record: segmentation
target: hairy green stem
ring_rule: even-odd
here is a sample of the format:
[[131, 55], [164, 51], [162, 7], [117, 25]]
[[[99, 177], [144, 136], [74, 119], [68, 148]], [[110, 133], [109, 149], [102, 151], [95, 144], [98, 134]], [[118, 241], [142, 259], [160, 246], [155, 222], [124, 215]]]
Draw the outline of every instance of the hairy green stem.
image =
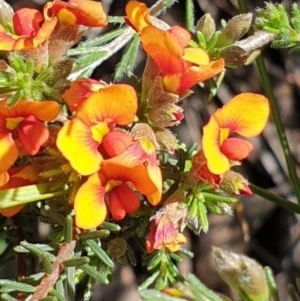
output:
[[267, 200], [270, 201], [279, 206], [295, 213], [299, 213], [300, 215], [300, 206], [296, 203], [290, 201], [272, 193], [264, 189], [253, 184], [251, 184], [250, 187], [253, 192], [257, 195], [262, 197]]
[[[292, 154], [290, 148], [289, 144], [281, 117], [279, 111], [276, 98], [275, 97], [265, 65], [262, 55], [257, 57], [256, 62], [257, 66], [260, 76], [263, 88], [267, 97], [269, 98], [271, 111], [273, 120], [276, 127], [277, 132], [279, 139], [284, 155], [288, 170], [289, 177], [297, 199], [299, 205], [300, 203], [300, 183], [297, 174], [296, 169], [296, 165]], [[238, 0], [240, 10], [243, 14], [247, 12], [247, 5], [245, 0]]]

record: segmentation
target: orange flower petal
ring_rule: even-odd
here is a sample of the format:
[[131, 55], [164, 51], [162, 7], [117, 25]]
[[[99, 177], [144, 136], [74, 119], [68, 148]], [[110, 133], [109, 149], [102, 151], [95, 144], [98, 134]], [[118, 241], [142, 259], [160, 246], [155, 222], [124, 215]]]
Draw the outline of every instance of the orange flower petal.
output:
[[17, 130], [18, 136], [18, 138], [24, 148], [29, 155], [33, 156], [37, 154], [40, 149], [40, 147], [44, 145], [47, 141], [49, 137], [49, 131], [47, 127], [40, 121], [34, 116], [29, 116], [21, 122], [21, 123]]
[[207, 80], [220, 73], [224, 68], [225, 64], [223, 59], [218, 59], [220, 60], [212, 61], [206, 65], [194, 66], [187, 68], [182, 74], [180, 82], [180, 86], [178, 89], [179, 94], [183, 94], [187, 89], [189, 89], [199, 83]]
[[17, 11], [16, 12], [13, 16], [12, 20], [13, 22], [14, 31], [15, 35], [32, 37], [36, 35], [40, 27], [40, 25], [44, 20], [44, 18], [41, 12], [35, 9], [26, 8], [22, 8]]
[[69, 161], [72, 167], [78, 172], [83, 175], [89, 175], [99, 170], [102, 157], [98, 150], [99, 143], [92, 138], [90, 127], [84, 124], [81, 120], [75, 118], [72, 120], [66, 122], [60, 131], [57, 138], [57, 145], [59, 149], [62, 153]]
[[134, 88], [128, 85], [122, 84], [115, 84], [103, 88], [100, 90], [95, 92], [79, 106], [77, 115], [76, 116], [83, 121], [88, 124], [93, 124], [100, 121], [105, 121], [109, 124], [110, 123], [121, 125], [127, 125], [133, 122], [137, 109], [137, 96]]
[[24, 207], [26, 205], [16, 205], [18, 206], [9, 207], [11, 208], [2, 209], [0, 210], [0, 214], [6, 217], [8, 217], [8, 218], [13, 216], [20, 212]]
[[169, 74], [179, 73], [183, 71], [184, 67], [184, 63], [182, 59], [183, 53], [184, 55], [183, 49], [171, 33], [159, 29], [152, 26], [149, 26], [144, 28], [141, 34], [141, 42], [145, 51], [155, 62], [155, 63], [164, 75]]
[[103, 138], [103, 140], [101, 146], [101, 152], [105, 153], [108, 158], [117, 156], [124, 152], [132, 143], [133, 141], [133, 137], [125, 132], [123, 131], [118, 130], [114, 130], [110, 132]]
[[150, 12], [147, 6], [143, 3], [136, 1], [129, 1], [126, 6], [125, 11], [127, 16], [125, 18], [126, 23], [127, 23], [133, 27], [137, 32], [141, 32], [144, 27], [151, 25], [149, 18]]
[[102, 224], [105, 219], [107, 214], [107, 210], [104, 199], [105, 190], [101, 183], [100, 177], [98, 173], [97, 173], [90, 176], [86, 182], [80, 187], [75, 197], [74, 203], [75, 215], [75, 221], [77, 226], [84, 229], [91, 229], [96, 227]]
[[108, 160], [104, 160], [101, 164], [101, 170], [106, 174], [109, 179], [116, 179], [120, 180], [124, 182], [131, 182], [140, 193], [146, 195], [151, 195], [157, 191], [156, 187], [149, 177], [146, 167], [142, 164], [134, 166], [130, 166], [122, 165], [122, 162], [118, 163]]
[[109, 209], [112, 216], [115, 220], [121, 220], [127, 215], [125, 214], [130, 214], [136, 212], [140, 207], [140, 202], [138, 198], [134, 192], [129, 188], [127, 184], [122, 184], [113, 188], [109, 193]]
[[177, 41], [180, 45], [183, 48], [187, 47], [189, 43], [191, 40], [191, 34], [185, 29], [179, 26], [173, 26], [168, 30]]
[[92, 27], [102, 27], [107, 25], [107, 16], [104, 12], [101, 3], [96, 1], [84, 0], [70, 0], [66, 2], [56, 0], [56, 1], [48, 3], [46, 6], [46, 12], [48, 15], [52, 13], [58, 17], [61, 23], [65, 25], [69, 25], [74, 24], [87, 26]]
[[72, 112], [77, 111], [77, 107], [85, 100], [94, 92], [99, 90], [105, 86], [107, 85], [103, 82], [88, 78], [81, 78], [77, 80], [73, 82], [72, 81], [70, 88], [66, 90], [62, 96], [67, 103], [69, 107]]
[[38, 119], [44, 121], [51, 121], [55, 119], [58, 115], [60, 111], [60, 106], [57, 102], [53, 101], [45, 101], [39, 102], [20, 100], [17, 104], [10, 107], [6, 106], [5, 102], [0, 102], [0, 114], [9, 117], [23, 117], [33, 115]]
[[228, 138], [222, 143], [221, 148], [222, 153], [225, 154], [228, 159], [235, 161], [240, 161], [246, 158], [252, 150], [253, 149], [253, 145], [249, 142], [245, 140], [237, 138]]
[[269, 106], [268, 99], [262, 95], [250, 93], [243, 93], [238, 95], [233, 98], [220, 109], [214, 115], [218, 123], [221, 128], [229, 128], [231, 133], [235, 132], [244, 137], [253, 137], [261, 133], [267, 122], [269, 114]]
[[7, 184], [9, 180], [9, 175], [7, 171], [3, 171], [1, 172], [0, 170], [0, 187]]

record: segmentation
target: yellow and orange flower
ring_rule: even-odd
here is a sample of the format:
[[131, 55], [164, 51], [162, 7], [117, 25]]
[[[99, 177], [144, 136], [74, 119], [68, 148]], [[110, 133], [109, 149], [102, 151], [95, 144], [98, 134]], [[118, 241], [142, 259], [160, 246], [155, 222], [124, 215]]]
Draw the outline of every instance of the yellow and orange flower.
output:
[[128, 214], [136, 212], [140, 207], [140, 200], [137, 193], [147, 196], [152, 195], [157, 189], [149, 177], [146, 167], [142, 164], [131, 166], [127, 166], [120, 159], [120, 162], [105, 160], [102, 162], [100, 171], [90, 176], [84, 184], [79, 189], [75, 197], [74, 204], [76, 225], [81, 228], [86, 229], [95, 228], [103, 223], [107, 215], [108, 210], [114, 220], [121, 220]]
[[0, 25], [0, 50], [6, 51], [28, 49], [35, 48], [47, 41], [54, 29], [57, 23], [57, 17], [49, 18], [44, 18], [43, 14], [35, 9], [27, 8], [23, 8], [15, 12], [12, 19], [12, 24], [13, 32], [11, 32], [2, 25]]
[[52, 121], [57, 117], [60, 111], [60, 107], [56, 101], [47, 101], [37, 102], [21, 100], [16, 105], [9, 107], [7, 107], [4, 101], [0, 102], [0, 186], [6, 184], [9, 179], [7, 171], [18, 158], [19, 154], [36, 155], [40, 149], [47, 141], [49, 137], [49, 130], [44, 124], [45, 121]]
[[70, 0], [67, 2], [56, 0], [55, 1], [46, 3], [44, 7], [44, 14], [50, 17], [57, 16], [59, 20], [60, 24], [67, 25], [82, 25], [90, 27], [102, 27], [107, 25], [107, 16], [103, 10], [101, 3], [96, 1], [86, 0]]
[[204, 154], [207, 160], [208, 169], [213, 173], [217, 175], [223, 174], [230, 169], [232, 162], [240, 161], [246, 158], [254, 147], [249, 141], [235, 137], [230, 137], [230, 135], [235, 133], [243, 137], [254, 137], [260, 134], [264, 128], [267, 122], [269, 114], [269, 104], [267, 98], [261, 95], [250, 93], [243, 93], [236, 96], [232, 99], [220, 109], [217, 110], [211, 117], [207, 125], [203, 129], [202, 146]]
[[[40, 171], [41, 173], [41, 169], [39, 166], [32, 164], [26, 164], [21, 166], [10, 168], [8, 171], [9, 176], [9, 180], [4, 186], [0, 187], [1, 192], [2, 191], [6, 189], [15, 188], [38, 183], [39, 177]], [[6, 217], [11, 217], [15, 215], [22, 210], [25, 205], [16, 205], [18, 206], [13, 206], [9, 208], [0, 210], [0, 214], [1, 214]]]
[[220, 73], [224, 68], [224, 59], [219, 59], [215, 61], [211, 61], [206, 51], [200, 48], [194, 48], [188, 47], [191, 37], [187, 30], [177, 26], [167, 31], [162, 30], [152, 25], [149, 20], [149, 12], [145, 5], [135, 1], [130, 1], [126, 8], [127, 15], [126, 19], [129, 24], [140, 33], [141, 41], [144, 50], [154, 61], [161, 73], [164, 89], [169, 92], [182, 96], [192, 87], [198, 83], [207, 80]]
[[91, 93], [87, 93], [88, 97], [80, 102], [80, 99], [71, 105], [77, 110], [75, 117], [71, 120], [66, 122], [58, 134], [57, 145], [59, 149], [77, 172], [83, 175], [89, 175], [99, 170], [101, 162], [103, 158], [99, 150], [101, 144], [104, 137], [117, 125], [122, 126], [126, 126], [133, 122], [137, 109], [137, 96], [135, 91], [131, 86], [123, 84], [108, 85], [99, 90]]

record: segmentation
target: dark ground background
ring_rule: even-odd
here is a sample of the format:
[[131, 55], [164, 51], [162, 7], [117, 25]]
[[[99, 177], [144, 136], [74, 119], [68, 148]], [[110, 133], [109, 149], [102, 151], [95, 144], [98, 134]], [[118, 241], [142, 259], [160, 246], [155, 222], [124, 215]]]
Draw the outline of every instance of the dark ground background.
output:
[[[284, 289], [287, 283], [292, 282], [300, 275], [300, 248], [299, 239], [300, 235], [299, 216], [275, 206], [271, 203], [256, 196], [252, 196], [243, 199], [241, 208], [235, 211], [233, 216], [227, 217], [210, 215], [210, 229], [208, 234], [201, 234], [198, 238], [191, 234], [188, 245], [195, 255], [193, 260], [185, 260], [180, 267], [184, 274], [192, 272], [211, 288], [218, 291], [227, 292], [227, 288], [216, 274], [210, 254], [212, 244], [232, 251], [247, 254], [258, 260], [261, 264], [270, 266], [274, 270], [279, 286], [282, 300], [288, 300]], [[297, 164], [298, 170], [300, 162], [300, 58], [299, 54], [291, 55], [285, 50], [265, 49], [265, 59], [279, 107]], [[287, 175], [286, 167], [272, 120], [271, 119], [262, 136], [252, 140], [255, 145], [255, 150], [247, 162], [243, 163], [242, 172], [251, 182], [284, 197], [294, 199]], [[200, 141], [201, 134], [200, 129], [207, 120], [209, 113], [205, 104], [206, 96], [203, 90], [195, 89], [195, 93], [183, 104], [185, 111], [185, 121], [175, 129], [180, 140], [188, 144]], [[229, 70], [216, 98], [218, 105], [226, 101], [236, 94], [242, 92], [262, 92], [258, 74], [254, 64], [237, 70]], [[131, 268], [124, 267], [116, 270], [114, 283], [107, 287], [96, 288], [92, 301], [134, 301], [139, 299], [135, 290], [136, 282], [140, 275], [135, 274]], [[226, 20], [238, 13], [237, 2], [233, 0], [197, 0], [196, 5], [196, 14], [198, 18], [204, 13], [210, 13], [217, 22], [222, 18]], [[162, 18], [171, 25], [175, 24], [184, 25], [184, 0], [173, 6]], [[121, 54], [119, 53], [96, 70], [94, 77], [108, 81], [112, 80], [112, 74]], [[111, 15], [124, 15], [125, 0], [102, 0], [105, 10]], [[15, 9], [25, 6], [42, 7], [44, 1], [40, 0], [32, 1], [9, 1]], [[249, 0], [248, 4], [251, 10], [264, 5], [264, 1], [255, 0]], [[293, 1], [283, 1], [288, 7]], [[142, 1], [150, 5], [156, 1]], [[208, 110], [214, 110], [214, 106], [210, 106]], [[140, 273], [139, 266], [135, 271]]]

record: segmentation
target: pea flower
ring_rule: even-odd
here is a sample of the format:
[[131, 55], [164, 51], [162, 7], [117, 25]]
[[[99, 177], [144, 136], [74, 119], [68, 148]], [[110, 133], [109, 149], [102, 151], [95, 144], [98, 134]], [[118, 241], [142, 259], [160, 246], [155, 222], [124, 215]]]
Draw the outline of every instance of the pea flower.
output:
[[187, 46], [191, 40], [191, 36], [188, 31], [178, 26], [173, 27], [165, 31], [152, 25], [148, 19], [149, 14], [144, 5], [136, 1], [131, 1], [126, 8], [127, 16], [126, 18], [127, 22], [140, 32], [141, 43], [145, 51], [154, 61], [160, 72], [162, 79], [163, 85], [166, 91], [182, 96], [192, 87], [198, 83], [207, 80], [220, 73], [224, 68], [224, 60], [220, 59], [215, 61], [211, 61], [206, 51], [200, 48], [192, 48]]
[[40, 149], [47, 141], [49, 137], [49, 131], [43, 122], [54, 120], [58, 115], [60, 111], [60, 107], [56, 101], [47, 101], [37, 102], [21, 100], [16, 105], [9, 107], [6, 106], [5, 101], [0, 102], [0, 186], [6, 184], [9, 178], [7, 171], [16, 160], [20, 154], [24, 154], [32, 156], [36, 155]]
[[29, 49], [37, 47], [43, 43], [49, 38], [55, 27], [57, 23], [57, 17], [50, 18], [48, 17], [44, 18], [43, 14], [35, 9], [27, 8], [23, 8], [18, 10], [13, 14], [12, 19], [12, 30], [10, 31], [7, 24], [0, 24], [0, 50], [8, 51], [15, 50]]
[[217, 110], [211, 117], [207, 125], [203, 127], [202, 146], [204, 155], [207, 161], [208, 169], [214, 174], [219, 175], [223, 174], [230, 169], [232, 162], [240, 161], [246, 158], [254, 147], [249, 141], [235, 137], [230, 137], [231, 134], [237, 134], [243, 137], [254, 137], [260, 134], [264, 128], [267, 122], [269, 114], [269, 104], [267, 98], [261, 95], [250, 93], [243, 93], [236, 96], [227, 103], [220, 109]]
[[86, 229], [94, 228], [102, 224], [106, 217], [109, 209], [111, 215], [114, 220], [122, 220], [128, 214], [136, 212], [140, 207], [140, 200], [137, 193], [147, 196], [151, 196], [157, 189], [149, 177], [145, 165], [141, 164], [133, 166], [127, 166], [125, 162], [121, 159], [118, 161], [103, 160], [101, 164], [101, 169], [96, 173], [88, 177], [87, 181], [80, 187], [75, 197], [74, 204], [76, 225], [81, 228]]
[[88, 92], [88, 97], [83, 99], [80, 104], [75, 105], [76, 110], [74, 118], [66, 122], [58, 134], [57, 145], [59, 149], [75, 170], [82, 175], [89, 175], [99, 170], [101, 162], [103, 158], [99, 150], [101, 144], [104, 137], [117, 125], [122, 126], [126, 126], [133, 122], [137, 109], [137, 98], [135, 90], [131, 86], [122, 84], [115, 84], [106, 86], [90, 94]]

